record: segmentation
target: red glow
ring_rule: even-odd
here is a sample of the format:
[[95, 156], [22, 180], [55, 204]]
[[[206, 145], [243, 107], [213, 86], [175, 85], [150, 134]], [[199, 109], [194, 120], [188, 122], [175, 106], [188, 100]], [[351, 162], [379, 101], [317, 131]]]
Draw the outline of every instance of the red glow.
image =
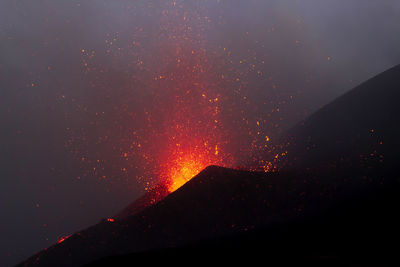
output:
[[[191, 151], [182, 151], [176, 154], [176, 158], [169, 163], [166, 167], [166, 183], [170, 192], [173, 192], [179, 188], [204, 169], [204, 168], [213, 163], [213, 160], [211, 156], [207, 150], [201, 152], [197, 149]], [[219, 161], [217, 159], [213, 159], [216, 161]]]
[[168, 188], [171, 193], [179, 188], [193, 177], [197, 175], [206, 165], [203, 164], [193, 159], [184, 159], [175, 166], [171, 167], [169, 180], [168, 183]]
[[71, 235], [66, 235], [68, 236], [65, 236], [61, 238], [57, 241], [57, 244], [59, 244], [63, 242], [68, 239]]
[[108, 222], [114, 222], [116, 221], [112, 218], [108, 218], [107, 221]]
[[[211, 20], [208, 15], [209, 10], [201, 4], [178, 3], [165, 1], [158, 6], [146, 7], [137, 6], [140, 14], [150, 14], [154, 24], [151, 28], [139, 24], [126, 33], [110, 33], [105, 41], [107, 54], [88, 48], [81, 49], [84, 72], [91, 82], [95, 105], [88, 107], [81, 103], [77, 104], [77, 111], [95, 114], [96, 118], [85, 127], [67, 128], [71, 137], [67, 144], [69, 148], [86, 167], [83, 176], [96, 176], [111, 182], [119, 176], [129, 181], [136, 178], [148, 192], [161, 182], [172, 193], [210, 164], [230, 167], [240, 164], [244, 169], [271, 171], [275, 167], [270, 163], [262, 160], [269, 147], [270, 137], [265, 131], [269, 125], [279, 126], [270, 122], [271, 113], [278, 113], [280, 108], [256, 110], [259, 101], [269, 105], [273, 96], [269, 94], [262, 99], [250, 99], [248, 90], [263, 90], [267, 87], [254, 87], [249, 84], [250, 78], [264, 85], [272, 82], [270, 76], [263, 76], [261, 70], [266, 60], [249, 49], [246, 54], [235, 54], [234, 43], [221, 41], [217, 43], [208, 41], [207, 34], [214, 31], [217, 25], [224, 26], [224, 20]], [[117, 73], [124, 73], [123, 79], [119, 79]], [[92, 125], [96, 125], [96, 131], [90, 131]], [[110, 66], [103, 62], [116, 62]], [[235, 62], [241, 66], [237, 70]], [[94, 141], [95, 149], [90, 146]], [[130, 40], [125, 45], [124, 40]]]

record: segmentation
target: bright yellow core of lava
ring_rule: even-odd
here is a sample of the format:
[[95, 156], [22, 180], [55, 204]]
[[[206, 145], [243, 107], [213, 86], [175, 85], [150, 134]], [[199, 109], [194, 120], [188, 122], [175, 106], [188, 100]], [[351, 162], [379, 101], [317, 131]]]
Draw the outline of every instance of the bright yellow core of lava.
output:
[[187, 159], [176, 163], [176, 166], [172, 167], [170, 171], [169, 178], [168, 188], [170, 192], [173, 192], [182, 186], [192, 178], [197, 175], [200, 171], [206, 167], [208, 165], [196, 161], [192, 159]]

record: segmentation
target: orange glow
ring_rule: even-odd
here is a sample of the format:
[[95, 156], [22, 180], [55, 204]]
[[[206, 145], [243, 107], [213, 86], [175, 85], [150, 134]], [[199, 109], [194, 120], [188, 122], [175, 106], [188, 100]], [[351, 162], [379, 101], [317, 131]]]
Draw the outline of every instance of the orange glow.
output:
[[72, 235], [67, 235], [69, 236], [65, 236], [61, 238], [57, 241], [57, 244], [59, 244], [63, 242], [71, 236]]
[[195, 176], [208, 165], [203, 162], [196, 161], [196, 159], [190, 157], [183, 159], [179, 162], [176, 162], [174, 166], [171, 167], [169, 171], [168, 184], [168, 191], [173, 192], [179, 188]]
[[[213, 163], [213, 159], [211, 159], [207, 150], [201, 152], [197, 149], [192, 152], [182, 153], [177, 153], [176, 159], [168, 166], [167, 165], [166, 181], [168, 188], [169, 192], [173, 192], [182, 186], [191, 179], [198, 174], [205, 168]], [[216, 158], [215, 161], [219, 161]]]
[[116, 221], [112, 218], [108, 218], [107, 221], [110, 222], [114, 222]]
[[[269, 172], [275, 170], [274, 162], [266, 162], [264, 156], [272, 149], [268, 129], [269, 124], [274, 129], [279, 125], [267, 118], [273, 118], [272, 113], [279, 112], [278, 108], [268, 109], [255, 103], [263, 103], [267, 106], [267, 100], [262, 101], [261, 97], [272, 98], [268, 91], [263, 89], [255, 95], [261, 96], [254, 100], [248, 90], [255, 91], [259, 84], [270, 85], [273, 80], [271, 76], [263, 74], [264, 58], [256, 58], [256, 51], [235, 55], [234, 49], [224, 42], [214, 47], [214, 41], [208, 42], [206, 34], [209, 30], [214, 30], [215, 24], [205, 15], [208, 11], [203, 4], [184, 4], [184, 0], [170, 6], [170, 1], [164, 1], [152, 11], [137, 5], [138, 13], [160, 15], [153, 27], [138, 27], [132, 30], [132, 36], [124, 36], [120, 43], [118, 34], [107, 37], [105, 49], [110, 62], [118, 63], [128, 79], [123, 79], [109, 89], [108, 83], [115, 80], [114, 67], [101, 64], [103, 56], [97, 58], [99, 53], [89, 48], [81, 49], [83, 69], [95, 89], [94, 94], [100, 103], [107, 99], [113, 99], [112, 110], [108, 111], [108, 104], [103, 108], [102, 104], [91, 106], [73, 101], [62, 95], [63, 102], [76, 106], [83, 115], [95, 110], [96, 119], [92, 122], [105, 130], [91, 132], [92, 120], [83, 128], [67, 128], [69, 136], [65, 147], [85, 165], [83, 176], [93, 176], [111, 180], [120, 175], [128, 180], [135, 179], [142, 184], [145, 190], [150, 191], [160, 183], [168, 188], [168, 192], [174, 192], [206, 167], [212, 165], [231, 167], [239, 165], [246, 169]], [[89, 140], [95, 140], [98, 151], [91, 149]], [[237, 62], [239, 55], [241, 67], [237, 70], [233, 62]], [[124, 39], [132, 41], [120, 49]], [[259, 81], [251, 82], [257, 72]], [[279, 161], [278, 155], [272, 161]], [[118, 175], [114, 175], [114, 170], [118, 170]], [[149, 46], [147, 40], [153, 40]], [[221, 26], [226, 23], [220, 20]], [[93, 132], [94, 136], [88, 135]]]

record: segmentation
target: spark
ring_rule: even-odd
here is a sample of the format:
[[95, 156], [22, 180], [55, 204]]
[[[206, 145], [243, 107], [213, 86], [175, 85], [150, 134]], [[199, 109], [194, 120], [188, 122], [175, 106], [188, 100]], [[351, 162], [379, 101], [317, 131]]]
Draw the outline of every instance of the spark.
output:
[[[86, 115], [94, 114], [99, 115], [85, 127], [70, 127], [68, 145], [69, 150], [86, 166], [83, 176], [107, 177], [107, 181], [123, 176], [127, 180], [136, 178], [148, 191], [161, 182], [167, 185], [170, 192], [175, 191], [209, 165], [219, 165], [227, 167], [247, 165], [248, 169], [253, 169], [268, 171], [274, 170], [274, 162], [268, 162], [262, 157], [271, 149], [270, 133], [265, 131], [269, 128], [276, 128], [274, 122], [268, 120], [272, 113], [279, 112], [279, 108], [263, 109], [251, 104], [256, 100], [250, 92], [250, 79], [258, 79], [276, 90], [275, 81], [271, 75], [264, 75], [265, 69], [262, 65], [267, 63], [265, 56], [252, 49], [248, 49], [247, 53], [238, 55], [231, 43], [222, 41], [217, 47], [207, 43], [207, 33], [214, 30], [218, 23], [221, 27], [225, 22], [210, 16], [211, 12], [201, 5], [175, 1], [166, 1], [158, 6], [137, 6], [146, 15], [159, 15], [154, 21], [155, 28], [150, 29], [140, 23], [130, 32], [116, 32], [107, 34], [104, 43], [104, 53], [89, 47], [81, 48], [82, 71], [89, 79], [99, 101], [111, 102], [112, 106], [111, 110], [105, 110], [104, 107], [88, 106], [77, 101], [63, 97], [65, 103], [75, 105], [77, 113]], [[94, 125], [98, 128], [95, 144], [98, 149], [93, 153], [89, 132]], [[119, 81], [114, 75], [120, 67], [126, 78]], [[264, 50], [264, 44], [256, 39], [254, 46]], [[101, 59], [102, 57], [116, 65], [108, 66]], [[253, 33], [246, 30], [245, 35], [251, 37]], [[253, 115], [257, 113], [257, 121], [252, 120]], [[121, 40], [128, 40], [126, 47]], [[152, 40], [150, 45], [146, 45], [147, 40]], [[263, 103], [271, 103], [263, 99]], [[280, 160], [278, 156], [272, 160]], [[250, 159], [251, 163], [243, 163]], [[111, 92], [118, 92], [119, 96]]]
[[57, 242], [57, 244], [63, 243], [64, 241], [68, 239], [71, 235], [66, 235], [68, 236], [61, 237]]

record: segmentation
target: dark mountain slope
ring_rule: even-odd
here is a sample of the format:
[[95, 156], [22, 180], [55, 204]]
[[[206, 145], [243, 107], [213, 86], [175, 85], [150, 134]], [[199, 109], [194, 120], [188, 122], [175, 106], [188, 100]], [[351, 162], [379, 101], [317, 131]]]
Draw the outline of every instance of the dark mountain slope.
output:
[[387, 169], [397, 165], [397, 155], [400, 148], [400, 103], [400, 64], [367, 81], [316, 112], [301, 124], [291, 130], [281, 143], [287, 143], [288, 157], [285, 165], [297, 168], [324, 166], [335, 166], [342, 163], [360, 164], [364, 167], [381, 162]]
[[396, 213], [400, 200], [400, 190], [399, 183], [394, 184], [376, 185], [363, 192], [349, 198], [342, 199], [330, 207], [312, 215], [299, 217], [293, 220], [255, 229], [228, 237], [214, 239], [197, 243], [193, 245], [110, 257], [91, 263], [86, 267], [105, 266], [133, 266], [138, 262], [162, 264], [166, 262], [177, 262], [178, 265], [186, 260], [195, 259], [197, 264], [205, 264], [216, 263], [225, 264], [229, 260], [237, 263], [249, 265], [262, 262], [268, 266], [298, 265], [311, 266], [397, 266], [400, 262], [398, 255], [400, 232], [399, 224], [400, 220]]
[[332, 206], [335, 201], [347, 198], [357, 190], [366, 190], [380, 183], [379, 179], [372, 182], [357, 176], [352, 182], [346, 182], [328, 174], [298, 173], [258, 173], [234, 170], [217, 167], [209, 167], [178, 190], [155, 205], [125, 219], [112, 222], [102, 222], [88, 229], [75, 234], [63, 242], [47, 249], [29, 259], [20, 266], [79, 266], [100, 258], [113, 255], [182, 246], [199, 242], [203, 240], [238, 234], [265, 227], [287, 223], [312, 214], [318, 214], [323, 210]]

